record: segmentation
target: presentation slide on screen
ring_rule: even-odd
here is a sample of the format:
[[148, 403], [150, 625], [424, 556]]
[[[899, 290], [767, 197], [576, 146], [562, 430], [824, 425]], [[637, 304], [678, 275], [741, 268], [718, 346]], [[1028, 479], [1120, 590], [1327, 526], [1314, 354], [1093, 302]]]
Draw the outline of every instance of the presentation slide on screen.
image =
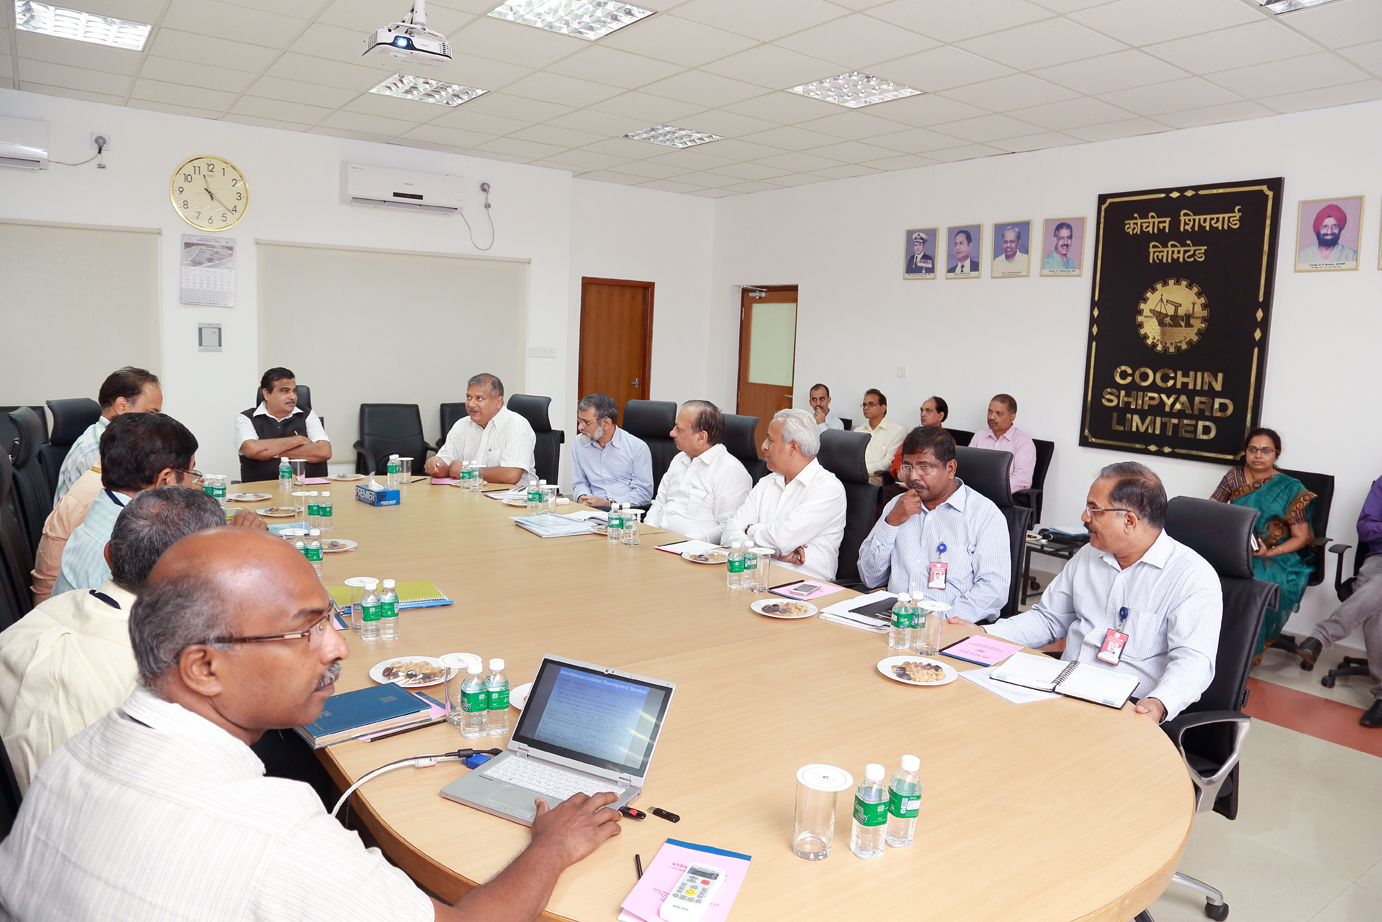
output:
[[563, 667], [556, 680], [534, 737], [544, 742], [621, 764], [638, 755], [630, 751], [648, 694], [648, 689], [614, 677], [595, 675]]

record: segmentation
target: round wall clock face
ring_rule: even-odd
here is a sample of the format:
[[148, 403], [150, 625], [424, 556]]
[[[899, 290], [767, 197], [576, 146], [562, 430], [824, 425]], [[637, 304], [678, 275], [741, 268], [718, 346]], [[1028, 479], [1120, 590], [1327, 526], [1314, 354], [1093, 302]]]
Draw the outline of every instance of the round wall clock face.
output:
[[195, 227], [206, 230], [221, 230], [234, 225], [243, 217], [249, 202], [249, 192], [244, 177], [236, 167], [223, 159], [212, 156], [203, 156], [190, 159], [176, 169], [170, 184], [170, 195], [174, 208], [182, 218]]

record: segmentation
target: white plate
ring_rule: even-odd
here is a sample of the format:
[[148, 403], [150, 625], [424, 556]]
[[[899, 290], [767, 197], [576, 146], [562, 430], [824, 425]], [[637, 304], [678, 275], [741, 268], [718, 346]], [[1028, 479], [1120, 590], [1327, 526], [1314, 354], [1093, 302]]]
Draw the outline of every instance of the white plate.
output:
[[527, 502], [526, 498], [515, 498], [507, 498], [502, 500], [503, 504], [518, 507], [527, 507]]
[[282, 518], [293, 517], [297, 515], [297, 511], [295, 507], [266, 507], [255, 510], [257, 514], [267, 517], [277, 517]]
[[512, 688], [510, 692], [510, 705], [521, 712], [525, 706], [532, 689], [532, 683], [527, 683], [522, 685]]
[[[445, 680], [445, 673], [450, 671], [435, 657], [419, 655], [400, 655], [385, 660], [378, 663], [371, 668], [369, 674], [372, 679], [381, 684], [396, 684], [406, 688], [422, 688], [442, 684]], [[384, 668], [396, 662], [410, 662], [408, 661], [424, 662], [443, 671], [443, 676], [428, 681], [398, 682], [385, 677]]]
[[364, 479], [364, 475], [356, 473], [352, 474], [341, 474], [331, 475], [327, 478], [332, 481], [345, 482], [350, 482]]
[[272, 499], [272, 494], [259, 492], [257, 493], [235, 493], [227, 495], [226, 500], [230, 502], [254, 502]]
[[[789, 620], [809, 618], [819, 613], [817, 607], [806, 602], [791, 600], [762, 599], [754, 602], [750, 606], [753, 611], [761, 615], [772, 618]], [[788, 604], [805, 606], [806, 614], [788, 614], [768, 612], [764, 610], [767, 605], [786, 605]]]
[[357, 542], [343, 539], [323, 539], [322, 543], [323, 547], [323, 553], [338, 553], [352, 550], [357, 547]]
[[[878, 662], [877, 667], [880, 673], [893, 680], [905, 684], [929, 687], [948, 684], [958, 679], [958, 672], [952, 667], [947, 664], [932, 658], [912, 654], [891, 656]], [[941, 681], [929, 683], [916, 682], [899, 676], [894, 672], [893, 667], [907, 662], [919, 662], [929, 663], [940, 666], [946, 675]]]
[[690, 562], [705, 565], [723, 565], [727, 563], [728, 555], [727, 551], [719, 551], [725, 555], [723, 560], [703, 560], [697, 559], [696, 553], [689, 551], [685, 551], [680, 556], [684, 559]]

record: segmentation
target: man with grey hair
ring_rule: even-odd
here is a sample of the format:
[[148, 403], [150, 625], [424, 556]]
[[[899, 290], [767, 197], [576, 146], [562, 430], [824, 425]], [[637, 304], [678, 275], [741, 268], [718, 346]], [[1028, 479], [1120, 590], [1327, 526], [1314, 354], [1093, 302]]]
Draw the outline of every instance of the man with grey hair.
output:
[[691, 400], [682, 404], [670, 434], [679, 452], [673, 459], [660, 483], [656, 497], [646, 516], [647, 524], [685, 535], [695, 540], [718, 544], [730, 515], [742, 505], [753, 485], [751, 476], [740, 461], [723, 446], [724, 418], [717, 406], [707, 400]]
[[1213, 679], [1222, 617], [1222, 590], [1219, 578], [1207, 560], [1163, 531], [1168, 498], [1159, 477], [1147, 467], [1135, 462], [1121, 462], [1104, 467], [1090, 489], [1082, 519], [1090, 535], [1090, 544], [1080, 550], [1054, 579], [1034, 608], [993, 626], [992, 633], [1036, 649], [1063, 637], [1067, 643], [1061, 657], [1137, 676], [1137, 714], [1149, 714], [1157, 721], [1174, 717], [1197, 700]]
[[425, 471], [435, 477], [459, 477], [465, 463], [474, 461], [481, 465], [481, 478], [489, 482], [516, 484], [533, 475], [535, 468], [534, 454], [536, 435], [526, 419], [504, 407], [504, 390], [502, 382], [493, 374], [481, 373], [469, 379], [466, 396], [467, 417], [454, 424], [439, 452], [424, 464]]
[[529, 845], [506, 869], [450, 906], [430, 898], [400, 870], [327, 814], [308, 786], [268, 777], [250, 747], [267, 729], [307, 725], [318, 718], [350, 650], [330, 623], [332, 600], [306, 560], [283, 541], [242, 529], [218, 528], [185, 537], [168, 550], [153, 570], [129, 617], [140, 685], [121, 704], [67, 742], [38, 772], [11, 834], [0, 845], [0, 917], [24, 921], [82, 919], [140, 922], [156, 917], [200, 920], [283, 919], [469, 920], [526, 922], [541, 914], [561, 873], [619, 831], [614, 793], [578, 794], [551, 809], [539, 798]]
[[723, 545], [746, 536], [752, 545], [771, 548], [784, 566], [827, 581], [835, 577], [846, 518], [845, 490], [835, 475], [823, 468], [817, 460], [821, 438], [813, 415], [803, 409], [785, 409], [774, 414], [762, 447], [770, 474], [758, 482], [739, 509], [727, 521], [722, 538]]
[[578, 402], [577, 422], [578, 438], [572, 449], [572, 494], [578, 503], [605, 510], [613, 502], [645, 508], [653, 498], [652, 462], [650, 449], [644, 441], [617, 426], [618, 409], [613, 398], [596, 391]]
[[21, 790], [27, 789], [36, 770], [64, 741], [120, 703], [135, 686], [136, 673], [127, 627], [129, 609], [161, 554], [182, 536], [226, 523], [224, 511], [211, 495], [177, 486], [163, 486], [137, 493], [120, 513], [104, 551], [112, 575], [95, 590], [79, 589], [53, 596], [0, 633], [0, 731]]

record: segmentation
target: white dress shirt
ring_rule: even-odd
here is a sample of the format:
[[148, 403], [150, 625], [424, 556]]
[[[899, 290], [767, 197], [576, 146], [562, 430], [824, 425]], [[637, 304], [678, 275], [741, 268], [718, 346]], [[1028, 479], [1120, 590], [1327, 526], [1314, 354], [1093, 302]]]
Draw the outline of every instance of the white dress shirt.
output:
[[645, 519], [648, 525], [683, 534], [693, 539], [719, 545], [727, 520], [744, 502], [753, 486], [752, 478], [740, 461], [730, 454], [723, 444], [716, 444], [693, 459], [680, 451], [671, 462], [660, 483], [657, 495]]
[[585, 495], [640, 507], [648, 504], [653, 499], [653, 481], [651, 455], [648, 445], [641, 439], [616, 426], [608, 443], [604, 445], [580, 435], [572, 447], [572, 498], [578, 500]]
[[[859, 550], [859, 577], [870, 587], [881, 586], [886, 579], [888, 591], [951, 604], [949, 615], [975, 623], [994, 619], [1008, 600], [1011, 577], [1011, 544], [1006, 520], [994, 503], [957, 480], [959, 488], [933, 510], [922, 509], [899, 526], [890, 526], [885, 519], [902, 497], [892, 500]], [[946, 563], [945, 589], [927, 589], [931, 562]]]
[[52, 597], [0, 633], [0, 733], [23, 793], [41, 764], [61, 745], [124, 700], [136, 685], [137, 673], [128, 632], [128, 612], [136, 596], [108, 580], [97, 590], [116, 604], [112, 605], [84, 588]]
[[726, 523], [722, 537], [722, 544], [747, 536], [753, 545], [770, 548], [778, 555], [788, 555], [801, 546], [807, 547], [803, 565], [779, 564], [819, 579], [831, 580], [835, 577], [846, 518], [846, 499], [844, 489], [839, 480], [813, 458], [789, 484], [781, 473], [771, 473], [760, 480]]
[[479, 461], [481, 467], [507, 467], [520, 468], [532, 476], [535, 469], [534, 453], [536, 436], [529, 422], [522, 416], [502, 406], [484, 428], [480, 427], [468, 415], [454, 424], [437, 456], [446, 463]]
[[[1062, 658], [1134, 675], [1140, 679], [1134, 697], [1156, 697], [1166, 708], [1166, 718], [1172, 718], [1197, 700], [1213, 679], [1222, 617], [1222, 587], [1216, 572], [1202, 557], [1163, 531], [1141, 559], [1124, 571], [1113, 554], [1088, 545], [1081, 549], [1052, 581], [1035, 608], [994, 625], [991, 633], [1036, 649], [1064, 636], [1067, 643]], [[1129, 636], [1117, 667], [1111, 667], [1097, 659], [1108, 628], [1117, 627], [1121, 608], [1129, 611], [1121, 630]]]
[[882, 484], [882, 472], [886, 472], [890, 467], [894, 454], [905, 438], [907, 431], [902, 425], [893, 422], [885, 416], [875, 425], [871, 426], [866, 422], [854, 431], [870, 434], [870, 441], [865, 450], [865, 465], [871, 483]]
[[827, 429], [843, 430], [844, 426], [842, 420], [832, 411], [828, 411], [824, 422], [817, 424], [819, 432], [823, 432]]
[[263, 776], [263, 764], [248, 746], [208, 720], [139, 687], [123, 703], [76, 736], [50, 758], [33, 781], [14, 829], [0, 845], [0, 917], [28, 922], [86, 919], [138, 922], [314, 920], [433, 920], [433, 902], [400, 870], [325, 813], [319, 797], [307, 784]]
[[[242, 413], [237, 413], [235, 419], [235, 443], [239, 454], [243, 455], [243, 444], [247, 441], [260, 439], [252, 421]], [[306, 436], [311, 442], [329, 441], [326, 430], [313, 410], [307, 413], [306, 422]], [[255, 411], [254, 416], [271, 416], [265, 404], [262, 400]], [[284, 420], [304, 412], [300, 407], [295, 406], [292, 412]]]

